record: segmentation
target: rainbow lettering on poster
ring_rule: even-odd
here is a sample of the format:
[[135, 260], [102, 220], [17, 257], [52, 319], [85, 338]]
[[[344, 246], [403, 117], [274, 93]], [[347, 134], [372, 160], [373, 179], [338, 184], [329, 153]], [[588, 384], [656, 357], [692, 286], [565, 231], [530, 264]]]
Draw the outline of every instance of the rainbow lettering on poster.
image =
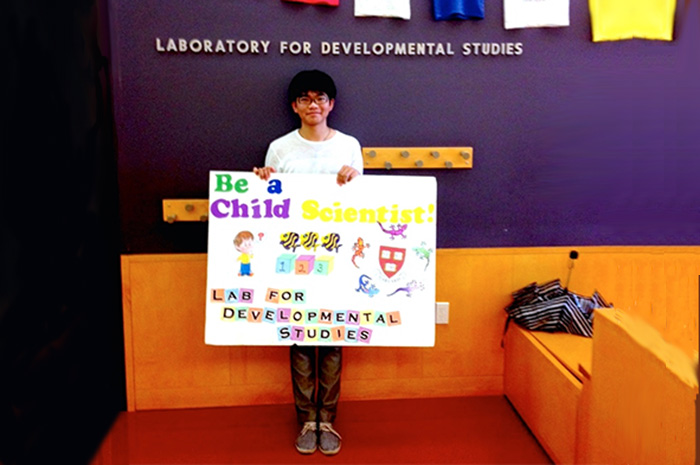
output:
[[[435, 219], [435, 205], [431, 204], [411, 207], [407, 207], [393, 204], [389, 207], [385, 206], [361, 208], [349, 207], [343, 207], [341, 202], [334, 202], [330, 205], [322, 205], [317, 199], [307, 199], [301, 203], [301, 218], [305, 220], [341, 223], [396, 223], [411, 224], [433, 223]], [[216, 218], [251, 218], [255, 219], [266, 218], [288, 219], [290, 215], [291, 198], [287, 198], [277, 202], [270, 198], [263, 200], [256, 198], [248, 202], [235, 198], [218, 198], [210, 200], [210, 214]], [[248, 179], [242, 178], [235, 181], [230, 174], [216, 174], [216, 193], [230, 193], [234, 192], [238, 195], [246, 194], [250, 188]], [[278, 179], [269, 179], [267, 191], [270, 194], [282, 194], [282, 182]]]
[[[313, 342], [344, 342], [370, 344], [375, 327], [391, 328], [402, 324], [400, 311], [350, 310], [310, 309], [295, 308], [294, 306], [306, 303], [307, 295], [305, 290], [267, 288], [265, 302], [276, 304], [275, 306], [258, 307], [243, 305], [220, 305], [220, 320], [224, 322], [247, 323], [264, 323], [276, 326], [278, 341]], [[253, 291], [245, 289], [210, 289], [210, 298], [212, 302], [227, 303], [252, 302]]]

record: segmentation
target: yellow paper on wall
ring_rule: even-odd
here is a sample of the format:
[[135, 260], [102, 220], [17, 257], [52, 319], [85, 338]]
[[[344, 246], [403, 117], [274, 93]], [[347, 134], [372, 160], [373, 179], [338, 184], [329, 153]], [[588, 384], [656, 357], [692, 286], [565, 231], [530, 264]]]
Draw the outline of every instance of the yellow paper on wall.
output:
[[589, 0], [592, 30], [592, 37], [594, 42], [631, 39], [672, 40], [676, 4], [676, 0]]

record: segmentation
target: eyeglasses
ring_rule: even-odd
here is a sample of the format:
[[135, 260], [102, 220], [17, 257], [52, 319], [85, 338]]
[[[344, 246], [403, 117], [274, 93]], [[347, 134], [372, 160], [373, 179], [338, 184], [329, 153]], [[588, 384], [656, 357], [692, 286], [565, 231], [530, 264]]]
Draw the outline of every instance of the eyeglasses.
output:
[[329, 103], [329, 98], [326, 94], [322, 94], [315, 97], [311, 97], [307, 96], [298, 97], [296, 101], [298, 105], [303, 106], [308, 106], [313, 102], [320, 106], [324, 105]]

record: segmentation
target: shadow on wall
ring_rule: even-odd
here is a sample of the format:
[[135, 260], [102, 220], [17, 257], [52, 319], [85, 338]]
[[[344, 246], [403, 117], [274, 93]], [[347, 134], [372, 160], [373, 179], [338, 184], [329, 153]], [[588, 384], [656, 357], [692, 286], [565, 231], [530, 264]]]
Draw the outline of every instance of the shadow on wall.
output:
[[11, 0], [5, 4], [0, 37], [7, 86], [3, 87], [0, 177], [4, 210], [0, 230], [0, 438], [0, 462], [6, 465], [44, 463], [87, 463], [119, 411], [125, 408], [117, 211], [116, 165], [106, 61], [100, 48], [100, 15], [97, 1], [61, 3]]

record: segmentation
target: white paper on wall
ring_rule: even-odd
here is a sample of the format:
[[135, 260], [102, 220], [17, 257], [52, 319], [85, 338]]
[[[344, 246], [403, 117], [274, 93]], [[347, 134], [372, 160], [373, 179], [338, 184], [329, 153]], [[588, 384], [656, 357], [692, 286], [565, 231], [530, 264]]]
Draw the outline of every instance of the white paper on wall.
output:
[[356, 17], [389, 17], [410, 20], [411, 15], [410, 0], [355, 0], [354, 11]]
[[569, 5], [569, 0], [504, 0], [504, 26], [506, 29], [548, 27], [562, 27], [569, 26], [570, 22]]

